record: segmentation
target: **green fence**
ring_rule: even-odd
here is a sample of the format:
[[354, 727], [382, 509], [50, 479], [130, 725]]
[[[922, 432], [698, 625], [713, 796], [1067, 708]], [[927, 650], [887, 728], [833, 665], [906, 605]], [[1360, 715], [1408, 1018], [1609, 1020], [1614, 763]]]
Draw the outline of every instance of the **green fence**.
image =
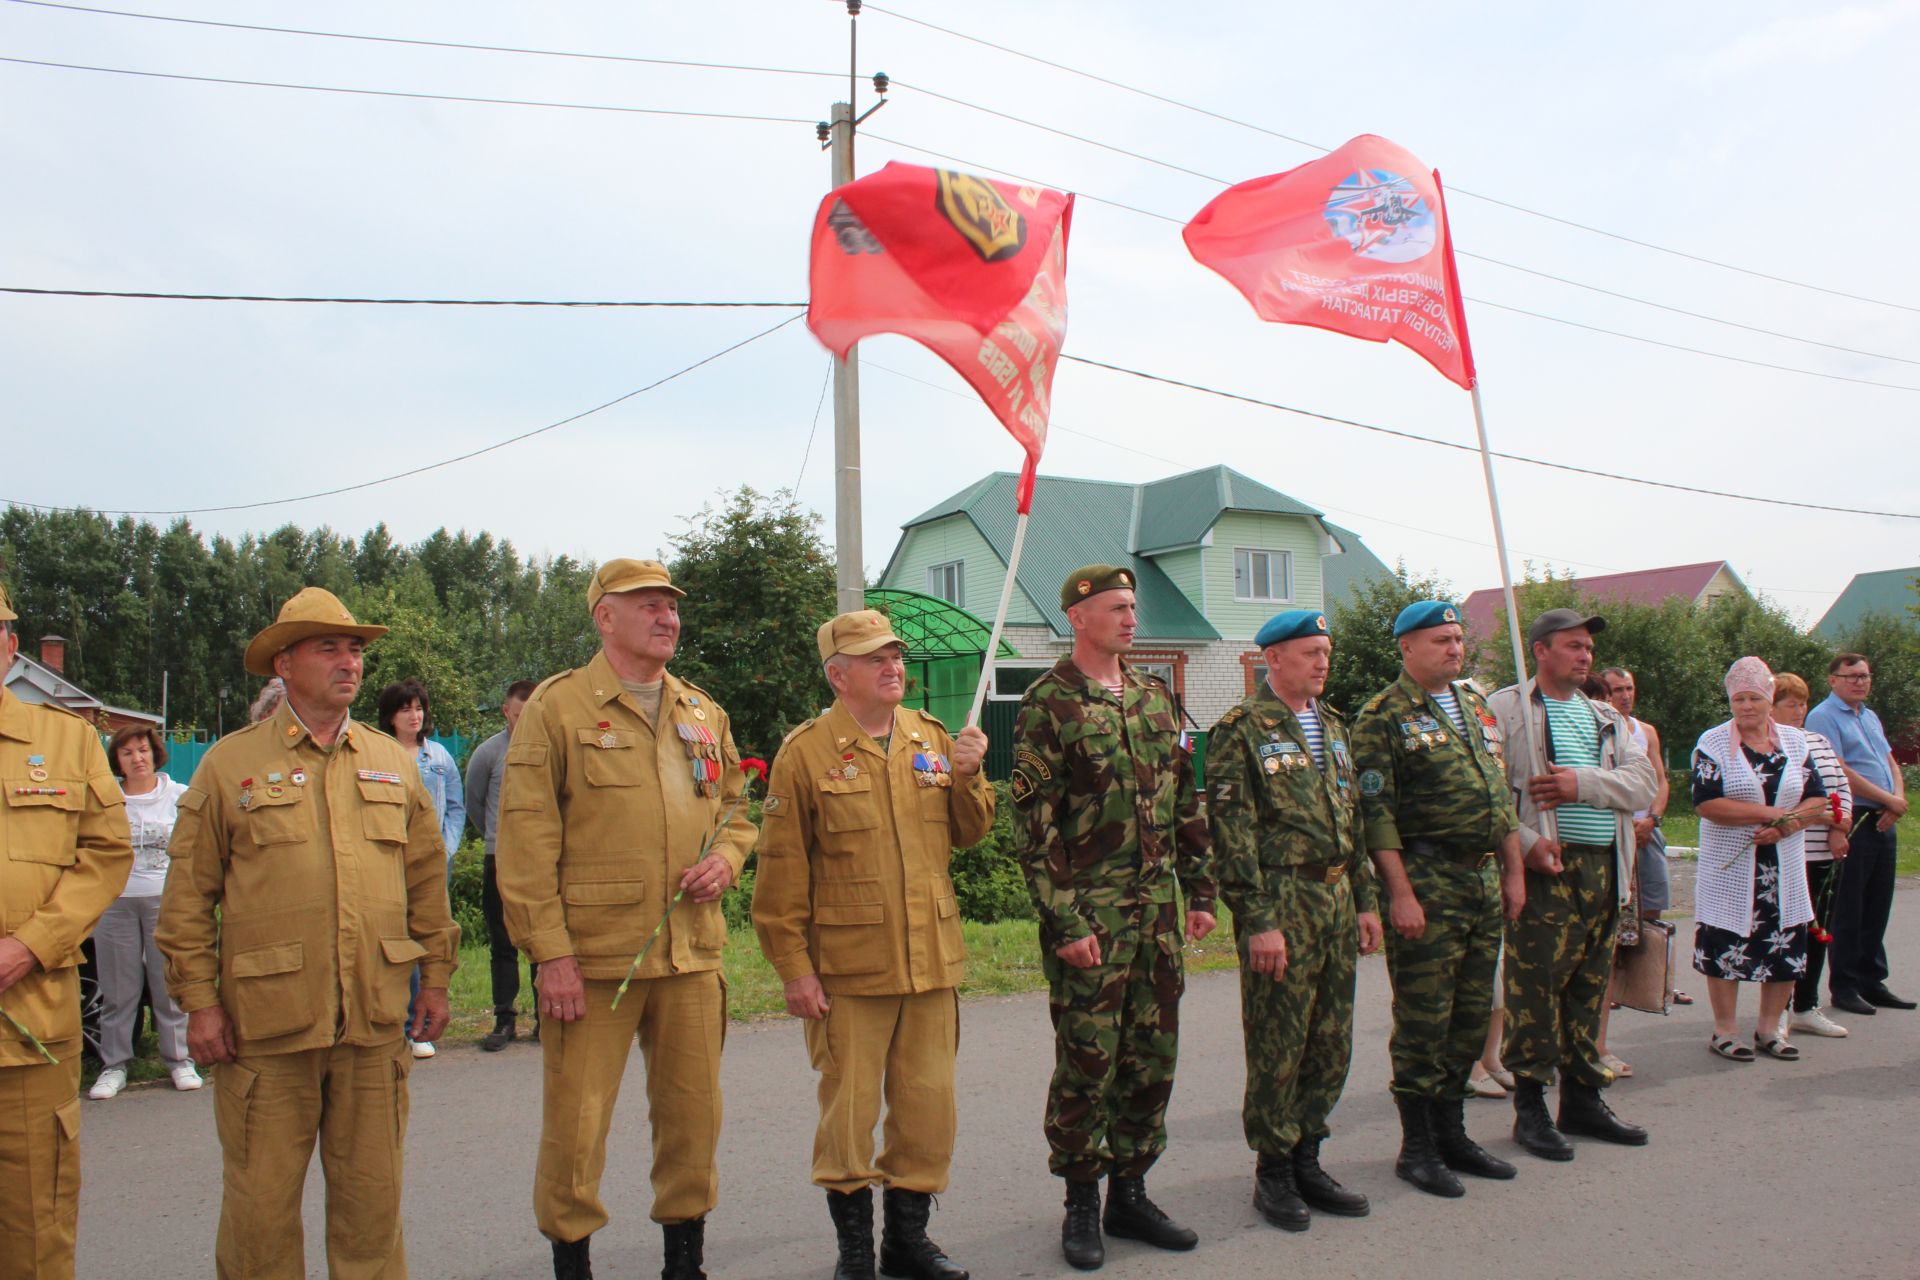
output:
[[[218, 739], [197, 732], [191, 740], [181, 741], [170, 738], [167, 742], [168, 760], [160, 771], [170, 778], [183, 784], [188, 784], [205, 754]], [[463, 767], [472, 740], [463, 734], [429, 735], [448, 750], [455, 762]], [[107, 739], [104, 734], [102, 739], [103, 747]]]

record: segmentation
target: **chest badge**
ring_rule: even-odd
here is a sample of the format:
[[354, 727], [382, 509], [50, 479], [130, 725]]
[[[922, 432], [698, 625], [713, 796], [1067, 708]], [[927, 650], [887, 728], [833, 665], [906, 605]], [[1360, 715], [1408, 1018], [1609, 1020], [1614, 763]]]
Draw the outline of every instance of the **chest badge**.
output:
[[38, 783], [42, 783], [48, 781], [50, 776], [48, 770], [43, 767], [34, 767], [29, 769], [28, 775], [31, 781]]
[[304, 768], [296, 767], [292, 771], [288, 780], [293, 786], [300, 787], [306, 785], [307, 780], [307, 776]]

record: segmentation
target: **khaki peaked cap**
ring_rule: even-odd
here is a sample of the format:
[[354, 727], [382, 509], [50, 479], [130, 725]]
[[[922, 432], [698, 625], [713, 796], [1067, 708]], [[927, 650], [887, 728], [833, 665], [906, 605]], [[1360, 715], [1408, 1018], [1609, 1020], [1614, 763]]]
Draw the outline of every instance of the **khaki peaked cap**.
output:
[[672, 584], [670, 575], [665, 565], [658, 561], [621, 558], [605, 562], [596, 571], [587, 589], [587, 601], [590, 611], [595, 608], [604, 595], [647, 589], [665, 590], [677, 597], [684, 597], [686, 592]]
[[358, 623], [337, 597], [323, 588], [307, 587], [294, 595], [281, 608], [275, 622], [255, 635], [245, 650], [244, 667], [252, 674], [268, 677], [275, 675], [272, 665], [273, 658], [298, 641], [319, 636], [345, 635], [371, 642], [388, 633], [388, 627]]
[[872, 653], [889, 644], [906, 645], [892, 631], [889, 621], [883, 614], [873, 610], [859, 610], [840, 614], [822, 624], [817, 633], [817, 644], [822, 661], [838, 654], [860, 656]]
[[0, 622], [17, 620], [17, 615], [13, 609], [9, 595], [4, 585], [0, 583]]

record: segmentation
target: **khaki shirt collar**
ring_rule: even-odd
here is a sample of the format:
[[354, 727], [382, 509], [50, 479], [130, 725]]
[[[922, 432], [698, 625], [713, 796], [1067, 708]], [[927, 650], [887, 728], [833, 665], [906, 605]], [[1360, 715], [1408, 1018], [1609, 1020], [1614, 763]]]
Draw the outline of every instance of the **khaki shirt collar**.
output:
[[0, 687], [0, 735], [24, 742], [30, 740], [30, 720], [25, 703], [17, 697], [7, 693]]
[[[290, 700], [283, 700], [272, 719], [275, 741], [290, 749], [299, 746], [302, 741], [313, 741], [317, 750], [331, 750], [314, 741], [310, 731], [294, 709]], [[360, 732], [349, 714], [332, 746], [345, 747], [357, 753], [360, 749]]]
[[[836, 699], [825, 715], [826, 727], [834, 740], [835, 750], [843, 755], [849, 751], [862, 750], [885, 759], [888, 753], [882, 751], [879, 743], [859, 725], [840, 699]], [[901, 741], [906, 735], [902, 731], [899, 708], [894, 709], [889, 741], [891, 750], [899, 751]]]
[[[626, 694], [624, 682], [606, 657], [604, 650], [599, 650], [588, 662], [586, 670], [591, 687], [591, 697], [596, 708], [624, 699], [623, 705], [639, 717], [639, 709]], [[663, 669], [661, 711], [663, 722], [674, 703], [688, 700], [688, 687], [668, 670]]]

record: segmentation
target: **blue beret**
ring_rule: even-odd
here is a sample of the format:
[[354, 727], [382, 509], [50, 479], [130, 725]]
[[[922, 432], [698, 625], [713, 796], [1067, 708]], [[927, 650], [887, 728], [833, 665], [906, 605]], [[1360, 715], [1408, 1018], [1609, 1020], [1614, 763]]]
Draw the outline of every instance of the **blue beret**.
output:
[[1394, 638], [1399, 638], [1411, 632], [1444, 625], [1462, 623], [1456, 606], [1447, 601], [1431, 600], [1416, 602], [1405, 607], [1396, 617], [1392, 632]]
[[1256, 634], [1254, 642], [1259, 649], [1285, 641], [1312, 636], [1326, 636], [1330, 633], [1326, 616], [1318, 610], [1296, 609], [1282, 612], [1269, 619]]

